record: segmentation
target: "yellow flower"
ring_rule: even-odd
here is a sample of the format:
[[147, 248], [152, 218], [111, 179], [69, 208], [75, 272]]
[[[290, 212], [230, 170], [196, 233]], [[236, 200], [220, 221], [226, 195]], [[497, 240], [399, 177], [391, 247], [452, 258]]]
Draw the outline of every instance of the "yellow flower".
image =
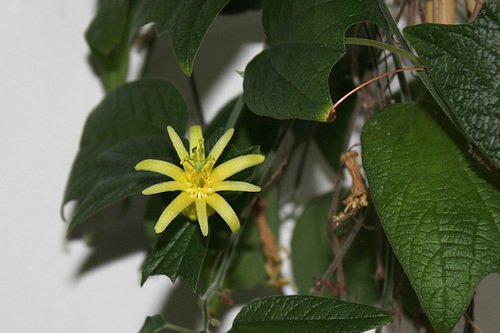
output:
[[165, 161], [150, 159], [142, 161], [135, 166], [135, 170], [142, 170], [160, 173], [169, 177], [174, 180], [159, 183], [146, 189], [141, 193], [148, 195], [171, 191], [182, 191], [179, 195], [166, 207], [155, 226], [155, 233], [163, 232], [173, 219], [181, 212], [192, 220], [198, 220], [203, 235], [208, 236], [208, 216], [216, 212], [222, 217], [234, 234], [239, 231], [240, 225], [237, 215], [225, 199], [216, 192], [223, 191], [236, 191], [259, 192], [261, 188], [249, 183], [238, 181], [230, 181], [226, 179], [243, 170], [264, 162], [264, 155], [252, 154], [237, 157], [221, 164], [214, 168], [217, 161], [233, 134], [234, 129], [229, 130], [218, 140], [206, 158], [202, 131], [200, 126], [191, 126], [190, 131], [190, 142], [189, 153], [185, 148], [180, 138], [173, 128], [168, 126], [168, 134], [179, 157], [183, 169], [171, 163]]

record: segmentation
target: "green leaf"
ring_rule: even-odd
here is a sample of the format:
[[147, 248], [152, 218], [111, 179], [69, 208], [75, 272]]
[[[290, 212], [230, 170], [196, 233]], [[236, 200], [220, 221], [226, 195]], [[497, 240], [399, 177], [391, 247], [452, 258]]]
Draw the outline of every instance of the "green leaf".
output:
[[383, 27], [387, 26], [377, 2], [369, 0], [354, 0], [350, 1], [338, 0], [327, 1], [319, 0], [302, 1], [298, 0], [278, 0], [264, 2], [263, 22], [268, 42], [268, 48], [255, 57], [246, 67], [244, 82], [244, 99], [249, 108], [257, 114], [282, 119], [294, 118], [321, 121], [326, 121], [333, 103], [330, 97], [328, 78], [333, 65], [345, 54], [344, 34], [348, 27], [358, 22], [369, 21]]
[[[253, 113], [244, 105], [238, 110], [239, 96], [226, 104], [217, 114], [207, 128], [207, 132], [211, 133], [219, 128], [226, 128], [229, 122], [231, 122], [230, 127], [234, 127], [235, 131], [231, 142], [237, 147], [241, 149], [251, 146], [260, 146], [262, 152], [266, 155], [269, 153], [278, 134], [280, 122], [271, 118], [258, 116]], [[238, 109], [234, 110], [235, 106]], [[236, 110], [235, 114], [232, 113]]]
[[[328, 123], [316, 123], [315, 140], [324, 157], [335, 172], [338, 171], [340, 164], [340, 157], [344, 150], [350, 123], [352, 121], [355, 99], [347, 99], [337, 107], [335, 121]], [[352, 80], [352, 65], [355, 61], [357, 66], [361, 72], [364, 66], [369, 66], [370, 63], [369, 58], [365, 54], [368, 48], [358, 49], [358, 57], [354, 58], [352, 51], [353, 47], [349, 45], [349, 53], [342, 57], [335, 65], [329, 79], [330, 87], [335, 87], [331, 92], [333, 100], [338, 100], [354, 88]]]
[[431, 76], [451, 108], [451, 118], [462, 130], [470, 141], [479, 148], [486, 158], [500, 168], [500, 69], [498, 65], [500, 61], [500, 1], [489, 1], [484, 3], [481, 10], [475, 20], [468, 24], [454, 25], [422, 24], [405, 28], [404, 33], [413, 46], [428, 69]]
[[129, 53], [128, 40], [128, 35], [136, 1], [124, 0], [106, 0], [101, 1], [97, 13], [86, 32], [85, 37], [91, 49], [99, 64], [101, 78], [106, 89], [108, 91], [124, 83], [126, 79], [128, 68]]
[[155, 244], [158, 238], [156, 233], [154, 229], [159, 217], [162, 213], [165, 208], [178, 194], [173, 192], [168, 192], [157, 195], [148, 196], [148, 200], [144, 216], [144, 221], [145, 233], [147, 237], [149, 243], [151, 247]]
[[[107, 205], [122, 199], [125, 194], [129, 195], [132, 190], [141, 190], [132, 186], [137, 186], [127, 182], [138, 180], [139, 173], [129, 173], [135, 166], [134, 162], [142, 157], [165, 157], [166, 153], [165, 146], [159, 143], [164, 142], [158, 135], [167, 138], [166, 129], [167, 125], [172, 125], [180, 134], [185, 131], [187, 124], [187, 108], [182, 97], [173, 85], [167, 82], [158, 80], [143, 80], [124, 85], [110, 92], [88, 117], [84, 129], [79, 150], [73, 165], [66, 188], [63, 205], [72, 200], [90, 203], [100, 199], [95, 192], [101, 192], [100, 197]], [[79, 205], [72, 220], [70, 228], [72, 228], [84, 218], [96, 211]], [[108, 194], [101, 191], [109, 185], [117, 193]], [[148, 146], [147, 136], [157, 136], [150, 139], [155, 142], [155, 146]], [[110, 172], [102, 172], [102, 165], [109, 165]], [[121, 178], [123, 184], [118, 186], [112, 185]], [[119, 164], [117, 171], [112, 169]], [[84, 209], [86, 212], [77, 212]]]
[[176, 159], [177, 155], [170, 148], [171, 144], [167, 134], [159, 135], [136, 138], [121, 142], [115, 145], [98, 156], [99, 168], [99, 176], [98, 180], [80, 203], [71, 221], [68, 232], [71, 233], [72, 229], [87, 217], [116, 202], [141, 191], [150, 186], [165, 181], [161, 175], [149, 174], [145, 177], [145, 173], [135, 171], [134, 166], [141, 161], [149, 158], [172, 159]]
[[128, 10], [130, 0], [105, 0], [100, 2], [98, 11], [87, 30], [85, 36], [88, 43], [94, 50], [102, 54], [109, 54], [121, 41], [123, 32], [126, 26]]
[[139, 333], [155, 333], [160, 331], [163, 329], [168, 328], [167, 324], [164, 319], [161, 315], [156, 315], [151, 317], [149, 316], [147, 317]]
[[147, 317], [139, 333], [156, 333], [161, 331], [165, 329], [170, 329], [177, 332], [186, 333], [197, 333], [197, 332], [172, 324], [166, 322], [164, 318], [160, 315], [156, 315], [151, 317]]
[[339, 300], [310, 296], [279, 296], [260, 299], [248, 304], [242, 309], [233, 322], [232, 333], [249, 332], [255, 333], [262, 332], [357, 332], [366, 331], [384, 324], [391, 320], [391, 316], [382, 310], [369, 306], [344, 302]]
[[442, 113], [432, 117], [437, 108], [427, 110], [414, 105], [396, 105], [387, 108], [374, 115], [364, 127], [362, 134], [363, 163], [375, 205], [389, 240], [431, 321], [437, 332], [451, 332], [468, 305], [476, 287], [485, 276], [500, 269], [500, 181], [494, 174], [490, 173], [469, 154], [467, 144], [464, 139]]
[[180, 215], [171, 223], [166, 231], [162, 233], [148, 256], [143, 264], [141, 286], [152, 275], [167, 275], [174, 283], [178, 276], [182, 277], [190, 289], [195, 292], [204, 258], [206, 253], [208, 242], [208, 237], [204, 237], [201, 233], [199, 229], [198, 223], [189, 220], [186, 216]]
[[316, 199], [308, 204], [298, 220], [293, 232], [291, 247], [291, 256], [294, 281], [298, 289], [298, 292], [302, 294], [308, 294], [313, 287], [315, 279], [321, 279], [330, 264], [334, 258], [331, 245], [327, 239], [327, 235], [329, 231], [327, 223], [328, 215], [331, 204], [331, 193], [319, 199]]
[[203, 38], [208, 29], [211, 24], [230, 0], [174, 0], [170, 1], [158, 0], [146, 0], [140, 4], [132, 25], [130, 40], [137, 32], [141, 26], [151, 22], [155, 23], [157, 35], [168, 32], [171, 38], [172, 42], [173, 51], [182, 70], [189, 76], [192, 72], [194, 59], [201, 44]]

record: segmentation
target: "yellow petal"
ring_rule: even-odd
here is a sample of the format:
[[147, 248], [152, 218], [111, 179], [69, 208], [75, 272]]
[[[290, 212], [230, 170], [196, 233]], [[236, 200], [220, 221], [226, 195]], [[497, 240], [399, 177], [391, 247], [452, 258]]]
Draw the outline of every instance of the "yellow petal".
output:
[[245, 169], [261, 163], [264, 161], [265, 157], [263, 155], [253, 154], [248, 155], [240, 156], [223, 163], [215, 168], [212, 173], [211, 177], [214, 182], [220, 182], [237, 173]]
[[182, 160], [188, 156], [190, 156], [185, 147], [181, 139], [176, 132], [171, 126], [168, 126], [167, 129], [170, 139], [178, 155], [180, 160]]
[[234, 128], [231, 128], [219, 139], [210, 152], [210, 156], [211, 154], [215, 161], [216, 160], [218, 159], [227, 145], [231, 138], [234, 132]]
[[222, 181], [224, 182], [219, 182], [215, 183], [212, 187], [213, 192], [222, 191], [235, 191], [254, 192], [258, 192], [262, 189], [261, 188], [255, 185], [246, 182], [236, 181]]
[[180, 190], [183, 191], [187, 190], [187, 187], [185, 183], [183, 183], [176, 181], [168, 181], [170, 182], [165, 182], [157, 184], [154, 185], [149, 187], [142, 191], [142, 194], [146, 195], [150, 195], [169, 191], [176, 191]]
[[217, 160], [220, 156], [230, 140], [234, 132], [234, 128], [231, 128], [220, 138], [210, 152], [209, 157], [210, 157], [214, 158], [212, 159], [206, 163], [205, 168], [208, 173], [211, 173], [213, 167]]
[[237, 233], [240, 228], [240, 223], [238, 218], [232, 207], [228, 204], [226, 200], [216, 193], [213, 193], [206, 198], [206, 203], [212, 207], [224, 220], [230, 228], [233, 233]]
[[208, 235], [208, 224], [207, 211], [206, 200], [203, 198], [198, 198], [200, 199], [195, 199], [196, 209], [197, 216], [201, 231], [204, 237]]
[[178, 214], [195, 200], [189, 195], [183, 192], [182, 192], [166, 207], [155, 226], [155, 233], [162, 233], [165, 229]]
[[[198, 146], [201, 138], [203, 141], [203, 136], [201, 127], [199, 126], [191, 126], [190, 129], [190, 139], [189, 137], [190, 146], [189, 151], [191, 155], [189, 156], [193, 157], [195, 156], [191, 156], [193, 152], [193, 148]], [[206, 159], [203, 151], [202, 159]], [[201, 147], [197, 148], [201, 150]]]
[[135, 169], [138, 170], [150, 171], [160, 173], [172, 178], [177, 181], [184, 183], [188, 182], [187, 181], [186, 174], [184, 170], [173, 164], [165, 161], [149, 159], [142, 161], [135, 166]]

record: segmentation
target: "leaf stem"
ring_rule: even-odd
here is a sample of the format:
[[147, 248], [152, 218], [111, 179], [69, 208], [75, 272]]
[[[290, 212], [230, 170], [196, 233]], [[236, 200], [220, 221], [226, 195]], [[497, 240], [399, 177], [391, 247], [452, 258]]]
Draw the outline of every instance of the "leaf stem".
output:
[[418, 57], [411, 53], [398, 48], [394, 46], [377, 41], [363, 38], [359, 38], [345, 37], [345, 44], [358, 45], [370, 46], [379, 48], [384, 49], [408, 58], [414, 61], [418, 62], [422, 64], [422, 61]]

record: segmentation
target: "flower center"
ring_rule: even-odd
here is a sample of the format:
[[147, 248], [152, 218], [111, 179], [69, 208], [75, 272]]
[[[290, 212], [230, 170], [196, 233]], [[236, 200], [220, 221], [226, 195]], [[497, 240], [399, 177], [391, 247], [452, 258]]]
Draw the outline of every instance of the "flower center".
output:
[[188, 193], [194, 198], [206, 198], [211, 190], [212, 182], [210, 177], [206, 171], [203, 167], [199, 173], [195, 168], [188, 176]]
[[191, 152], [191, 156], [187, 156], [180, 161], [181, 165], [184, 165], [184, 163], [188, 163], [193, 168], [191, 172], [187, 174], [188, 184], [188, 193], [194, 198], [206, 198], [210, 194], [211, 190], [212, 183], [211, 178], [208, 174], [204, 166], [209, 162], [213, 160], [213, 158], [210, 154], [207, 158], [204, 158], [205, 154], [204, 149], [204, 140], [200, 138], [197, 146], [193, 147]]

